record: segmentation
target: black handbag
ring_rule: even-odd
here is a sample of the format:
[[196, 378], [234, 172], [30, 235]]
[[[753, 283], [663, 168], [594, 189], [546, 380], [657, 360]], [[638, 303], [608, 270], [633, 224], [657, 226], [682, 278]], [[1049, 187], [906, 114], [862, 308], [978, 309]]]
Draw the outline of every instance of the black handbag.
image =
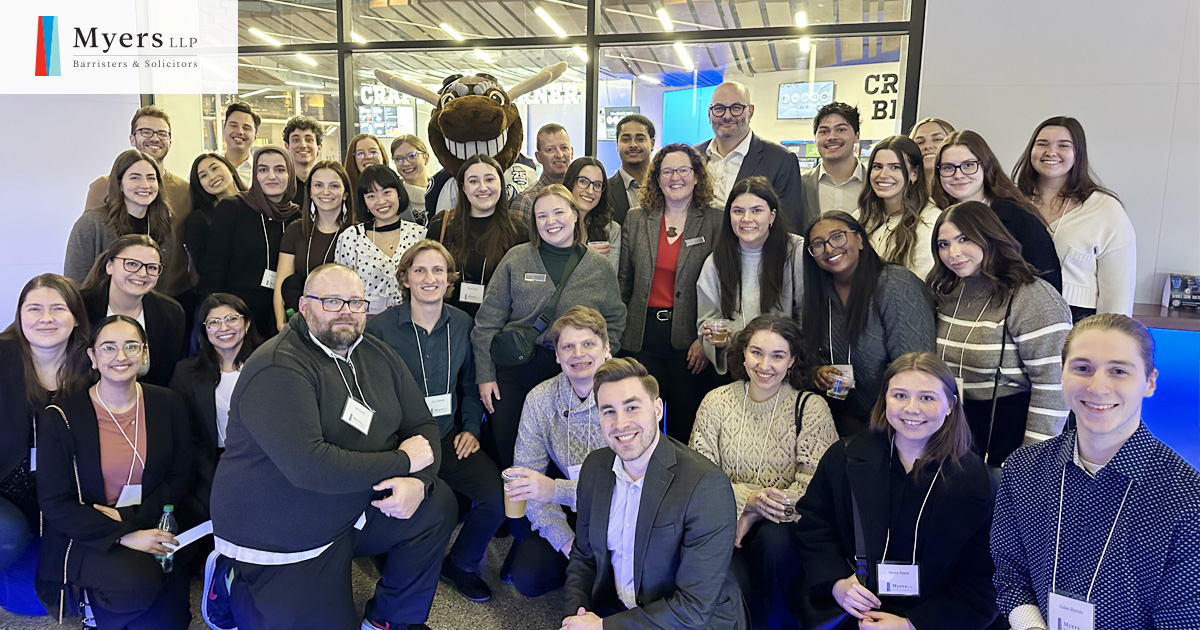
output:
[[[858, 620], [838, 604], [831, 595], [819, 597], [815, 600], [805, 591], [797, 599], [797, 614], [805, 630], [849, 630], [857, 627]], [[858, 504], [851, 489], [851, 497], [855, 538], [855, 550], [854, 563], [855, 575], [860, 584], [867, 586], [869, 577], [865, 541]]]
[[577, 246], [568, 259], [562, 277], [552, 297], [532, 325], [509, 322], [493, 338], [491, 345], [492, 362], [498, 367], [517, 367], [528, 363], [533, 358], [538, 336], [550, 325], [563, 291], [583, 255], [581, 250]]

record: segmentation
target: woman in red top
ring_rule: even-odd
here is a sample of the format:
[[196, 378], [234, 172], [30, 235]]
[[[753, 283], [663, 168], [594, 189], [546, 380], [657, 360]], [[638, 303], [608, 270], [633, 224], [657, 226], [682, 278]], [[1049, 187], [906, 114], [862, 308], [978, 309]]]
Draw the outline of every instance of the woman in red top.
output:
[[697, 298], [696, 287], [703, 263], [713, 249], [724, 211], [713, 204], [712, 186], [701, 154], [687, 144], [669, 144], [654, 156], [647, 179], [640, 189], [640, 207], [631, 209], [624, 224], [618, 277], [628, 314], [621, 345], [626, 354], [636, 357], [660, 383], [666, 407], [666, 433], [684, 443], [688, 441], [698, 404], [713, 383], [707, 360], [698, 340], [696, 325]]

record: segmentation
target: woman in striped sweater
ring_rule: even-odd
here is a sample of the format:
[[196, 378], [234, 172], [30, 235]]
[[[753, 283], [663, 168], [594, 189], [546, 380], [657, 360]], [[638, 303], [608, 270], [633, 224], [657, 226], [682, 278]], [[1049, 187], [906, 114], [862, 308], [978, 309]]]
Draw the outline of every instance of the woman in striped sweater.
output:
[[1071, 313], [1063, 297], [1047, 282], [1036, 277], [1036, 270], [1022, 258], [1019, 244], [984, 203], [971, 201], [950, 206], [942, 213], [934, 227], [933, 247], [936, 261], [928, 282], [938, 298], [937, 344], [939, 353], [955, 372], [967, 417], [974, 439], [974, 449], [991, 465], [998, 465], [1023, 443], [1039, 442], [1061, 432], [1068, 411], [1061, 389], [1061, 349], [1071, 326]]

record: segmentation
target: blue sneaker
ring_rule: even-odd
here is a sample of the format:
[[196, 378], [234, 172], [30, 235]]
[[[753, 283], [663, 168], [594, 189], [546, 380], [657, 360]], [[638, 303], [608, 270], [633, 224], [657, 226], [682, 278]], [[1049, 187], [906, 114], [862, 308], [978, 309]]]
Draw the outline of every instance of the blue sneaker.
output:
[[237, 630], [232, 613], [231, 604], [229, 596], [230, 589], [233, 579], [233, 560], [214, 550], [209, 555], [206, 561], [204, 576], [204, 594], [201, 600], [202, 619], [214, 630]]

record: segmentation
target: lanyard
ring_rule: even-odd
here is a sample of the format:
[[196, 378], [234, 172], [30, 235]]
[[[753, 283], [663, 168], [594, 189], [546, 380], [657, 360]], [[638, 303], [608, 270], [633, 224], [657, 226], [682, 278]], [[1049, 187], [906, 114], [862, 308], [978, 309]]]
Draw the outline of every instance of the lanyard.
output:
[[[417, 325], [414, 322], [413, 327], [414, 335], [417, 344], [420, 363], [421, 364], [425, 395], [427, 397], [432, 396], [429, 389], [427, 378], [427, 373], [424, 362], [424, 357], [418, 333], [416, 329]], [[447, 356], [447, 364], [446, 387], [445, 394], [451, 393], [451, 352], [449, 324], [447, 321], [446, 328]]]
[[[916, 565], [916, 555], [919, 530], [919, 525], [928, 500], [935, 484], [942, 471], [942, 463], [939, 467], [932, 481], [919, 510], [914, 529], [914, 535], [912, 559], [912, 563]], [[890, 525], [889, 523], [882, 559], [885, 562], [887, 558], [887, 551], [890, 544]]]
[[[376, 412], [367, 402], [358, 382], [356, 372], [352, 362], [348, 358], [344, 360], [350, 367], [355, 386], [358, 390], [359, 398], [364, 406], [373, 413]], [[348, 396], [353, 399], [355, 394], [350, 387], [349, 383], [345, 378], [337, 359], [335, 357], [335, 365], [338, 369], [339, 373], [347, 389]]]
[[[315, 221], [308, 237], [308, 246], [306, 250], [305, 263], [305, 277], [311, 272], [311, 250], [313, 234], [314, 232], [319, 231]], [[336, 236], [331, 240], [324, 257], [322, 260], [322, 264], [330, 260], [330, 252], [337, 240]]]
[[137, 391], [137, 396], [135, 400], [135, 418], [133, 424], [134, 434], [134, 439], [131, 441], [125, 431], [117, 421], [114, 414], [107, 406], [100, 396], [98, 388], [96, 392], [96, 398], [108, 414], [120, 432], [127, 443], [133, 449], [133, 458], [132, 458], [126, 485], [131, 484], [134, 467], [140, 460], [144, 472], [145, 467], [145, 463], [137, 449], [140, 436], [137, 430], [137, 426], [140, 419], [140, 413], [141, 393], [140, 384], [134, 384]]
[[[830, 357], [830, 365], [834, 364], [833, 344], [832, 335], [832, 300], [828, 299], [829, 309], [829, 335]], [[848, 343], [847, 360], [847, 364], [852, 364], [851, 356], [852, 352], [852, 343]]]
[[[1105, 542], [1084, 600], [1090, 602], [1093, 589], [1105, 556], [1133, 483], [1133, 479], [1130, 479]], [[1066, 471], [1067, 466], [1065, 463], [1060, 482], [1060, 495], [1055, 546], [1055, 559], [1052, 574], [1051, 592], [1056, 591], [1056, 581], [1060, 542]]]
[[[781, 385], [774, 395], [775, 401], [771, 414], [768, 420], [767, 429], [765, 434], [768, 436], [773, 435], [771, 430], [776, 419], [776, 414], [781, 398], [780, 391], [782, 387]], [[744, 383], [743, 410], [741, 416], [741, 427], [739, 427], [739, 434], [745, 435], [744, 430], [744, 425], [748, 417], [747, 406], [749, 398], [748, 393], [749, 382]], [[766, 448], [760, 451], [760, 465], [754, 469], [755, 484], [762, 486], [760, 475], [760, 471], [765, 468], [766, 460]], [[743, 461], [742, 452], [742, 445], [743, 441], [739, 440], [737, 454], [737, 462], [735, 465], [735, 477]]]
[[[990, 303], [991, 296], [989, 296], [976, 319], [974, 324], [964, 339], [963, 344], [962, 351], [960, 355], [960, 364], [957, 377], [962, 378], [963, 368], [965, 357], [966, 345], [971, 335], [981, 319], [983, 314]], [[960, 304], [965, 290], [965, 286], [960, 294], [947, 329], [946, 338], [947, 343], [951, 340], [951, 334]], [[941, 359], [945, 361], [945, 355], [948, 344], [943, 344]], [[1003, 357], [1001, 354], [1000, 361], [1000, 367], [1002, 367]]]

